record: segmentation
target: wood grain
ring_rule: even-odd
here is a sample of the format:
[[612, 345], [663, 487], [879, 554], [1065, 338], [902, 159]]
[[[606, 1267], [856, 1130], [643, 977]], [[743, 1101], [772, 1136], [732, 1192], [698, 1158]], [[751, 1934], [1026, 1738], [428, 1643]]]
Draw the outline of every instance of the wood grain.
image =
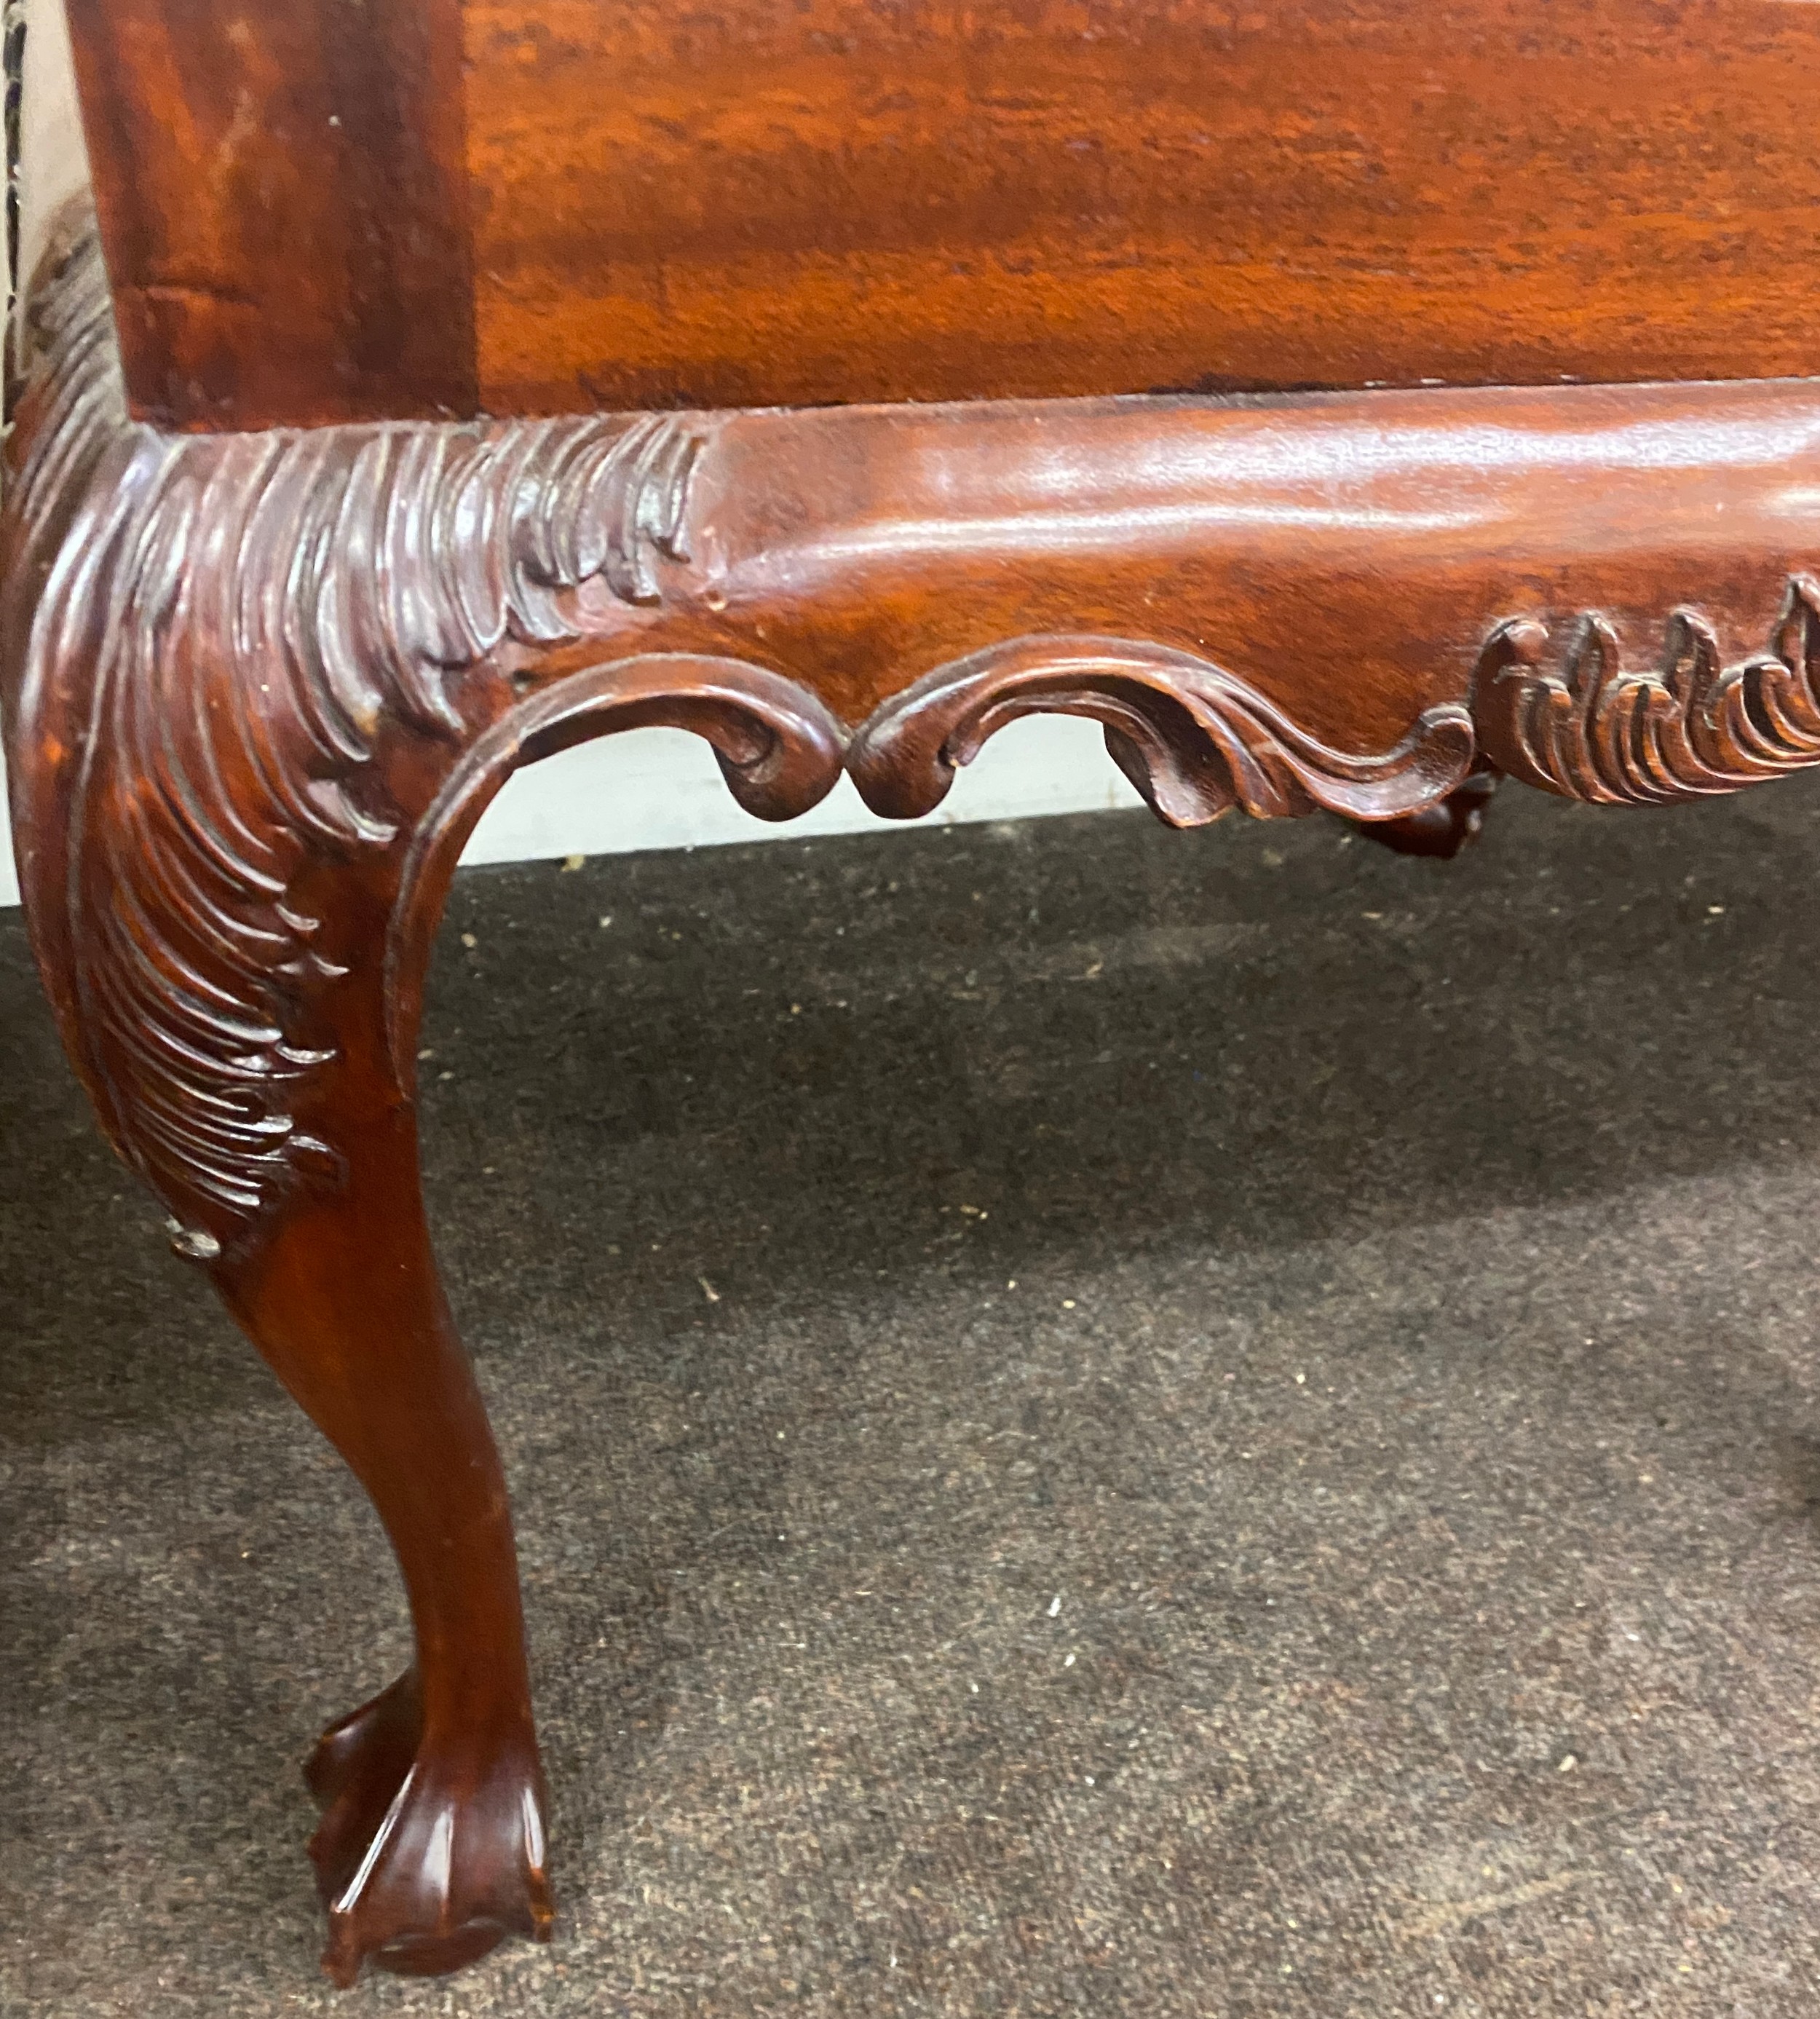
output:
[[1820, 263], [1820, 123], [1812, 117], [1820, 12], [1778, 0], [1471, 0], [1442, 8], [1395, 0], [1282, 0], [1249, 9], [1195, 0], [1000, 0], [988, 6], [842, 0], [726, 0], [704, 13], [658, 0], [468, 0], [469, 160], [475, 197], [480, 382], [489, 408], [799, 403], [1297, 386], [1778, 375], [1815, 369], [1812, 276]]
[[1033, 710], [1086, 716], [1166, 820], [1334, 813], [1382, 826], [1397, 845], [1445, 852], [1469, 833], [1496, 768], [1605, 806], [1738, 790], [1820, 763], [1820, 386], [1795, 383], [1364, 393], [1231, 403], [1191, 397], [362, 425], [183, 437], [129, 418], [93, 229], [76, 214], [32, 294], [0, 522], [0, 699], [21, 886], [35, 955], [67, 1047], [111, 1139], [171, 1212], [179, 1249], [205, 1267], [244, 1330], [359, 1477], [386, 1525], [411, 1598], [417, 1658], [406, 1676], [326, 1734], [309, 1770], [324, 1814], [311, 1847], [329, 1919], [329, 1974], [455, 1969], [511, 1933], [549, 1934], [544, 1803], [506, 1491], [483, 1407], [439, 1286], [419, 1187], [413, 1078], [425, 966], [462, 841], [512, 770], [595, 734], [666, 723], [703, 736], [742, 804], [774, 819], [806, 810], [847, 769], [876, 807], [919, 814], [996, 730]]
[[301, 0], [248, 9], [226, 0], [71, 0], [81, 81], [136, 411], [171, 426], [222, 427], [401, 417], [1128, 393], [1807, 375], [1820, 364], [1811, 303], [1820, 261], [1820, 9], [1781, 0], [1464, 0], [1444, 9], [1376, 0], [1282, 0], [1246, 10], [1205, 0], [734, 0], [691, 11], [667, 0]]

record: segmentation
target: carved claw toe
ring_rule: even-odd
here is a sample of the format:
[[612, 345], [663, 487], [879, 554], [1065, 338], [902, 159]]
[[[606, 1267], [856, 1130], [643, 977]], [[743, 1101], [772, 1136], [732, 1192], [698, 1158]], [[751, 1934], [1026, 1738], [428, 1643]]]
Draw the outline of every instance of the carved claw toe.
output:
[[325, 1812], [309, 1848], [331, 1924], [322, 1967], [342, 1988], [353, 1984], [364, 1960], [399, 1974], [435, 1975], [459, 1969], [484, 1956], [509, 1933], [547, 1941], [554, 1917], [545, 1872], [542, 1781], [528, 1722], [486, 1741], [441, 1744], [426, 1732], [417, 1678], [412, 1671], [324, 1734], [306, 1768], [306, 1778]]

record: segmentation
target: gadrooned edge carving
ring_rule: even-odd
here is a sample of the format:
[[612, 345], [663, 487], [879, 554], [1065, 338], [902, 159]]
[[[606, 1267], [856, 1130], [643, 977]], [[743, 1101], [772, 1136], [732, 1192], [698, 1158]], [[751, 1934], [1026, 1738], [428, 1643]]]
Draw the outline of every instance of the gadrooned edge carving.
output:
[[1475, 691], [1475, 714], [1486, 755], [1503, 771], [1561, 796], [1601, 804], [1648, 804], [1723, 793], [1820, 763], [1820, 583], [1805, 573], [1790, 578], [1766, 650], [1728, 666], [1713, 625], [1696, 611], [1683, 607], [1669, 617], [1659, 665], [1647, 671], [1626, 671], [1617, 628], [1598, 613], [1584, 614], [1572, 629], [1559, 672], [1543, 664], [1550, 640], [1547, 626], [1534, 619], [1512, 619], [1496, 629], [1481, 654]]
[[[375, 774], [382, 738], [397, 734], [444, 745], [445, 764], [468, 737], [460, 679], [509, 641], [549, 647], [581, 634], [572, 593], [595, 578], [629, 602], [656, 597], [655, 555], [685, 558], [681, 526], [701, 427], [683, 417], [352, 427], [239, 436], [168, 437], [128, 419], [92, 216], [66, 227], [63, 252], [34, 291], [5, 517], [10, 734], [22, 774], [21, 850], [41, 956], [65, 1001], [64, 1028], [118, 1146], [188, 1229], [179, 1244], [205, 1258], [265, 1207], [297, 1167], [327, 1153], [296, 1133], [288, 1090], [325, 1058], [295, 1038], [300, 1002], [335, 973], [311, 948], [318, 926], [292, 897], [297, 876], [313, 857], [390, 849], [398, 825]], [[66, 824], [54, 846], [38, 831], [46, 817]]]
[[1429, 708], [1394, 749], [1378, 755], [1336, 752], [1315, 738], [1242, 679], [1209, 661], [1170, 647], [1138, 640], [1074, 634], [1030, 636], [993, 647], [935, 670], [880, 709], [854, 741], [848, 767], [866, 803], [882, 815], [910, 818], [933, 810], [950, 789], [957, 767], [970, 763], [991, 735], [1016, 719], [1037, 712], [1085, 716], [1102, 724], [1109, 752], [1159, 818], [1177, 828], [1205, 825], [1236, 807], [1260, 818], [1300, 816], [1320, 808], [1366, 821], [1400, 818], [1437, 803], [1462, 783], [1473, 764], [1475, 739], [1468, 711], [1455, 703]]

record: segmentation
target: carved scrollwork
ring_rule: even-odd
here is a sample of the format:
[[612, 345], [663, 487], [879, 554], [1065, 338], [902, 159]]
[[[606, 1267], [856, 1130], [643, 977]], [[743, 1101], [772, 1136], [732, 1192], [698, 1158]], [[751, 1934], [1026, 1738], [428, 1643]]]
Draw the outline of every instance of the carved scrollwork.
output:
[[[129, 421], [124, 407], [105, 278], [89, 219], [31, 298], [24, 393], [7, 452], [0, 636], [19, 855], [37, 951], [69, 1046], [118, 1144], [182, 1220], [191, 1252], [212, 1256], [258, 1221], [299, 1171], [337, 1154], [310, 1136], [312, 1094], [339, 1049], [355, 1058], [340, 966], [389, 934], [383, 1036], [383, 1097], [408, 1091], [408, 991], [459, 843], [506, 772], [571, 741], [639, 723], [679, 723], [709, 738], [738, 796], [774, 818], [812, 805], [837, 775], [846, 733], [801, 685], [724, 651], [766, 636], [807, 654], [832, 633], [814, 612], [771, 630], [751, 583], [789, 573], [767, 549], [789, 511], [703, 536], [704, 567], [688, 575], [691, 480], [705, 445], [746, 423], [653, 415], [174, 437]], [[1472, 701], [1427, 706], [1389, 749], [1334, 749], [1242, 676], [1192, 652], [1145, 640], [1057, 632], [1013, 638], [937, 669], [880, 707], [846, 751], [848, 769], [874, 810], [899, 817], [926, 814], [993, 733], [1025, 713], [1058, 711], [1097, 720], [1111, 756], [1166, 822], [1198, 826], [1238, 807], [1261, 818], [1329, 811], [1374, 825], [1400, 846], [1450, 848], [1469, 830], [1495, 767], [1567, 796], [1615, 803], [1719, 792], [1820, 760], [1820, 585], [1793, 581], [1765, 652], [1727, 666], [1713, 625], [1691, 610], [1673, 614], [1658, 669], [1626, 672], [1610, 621], [1583, 618], [1554, 671], [1545, 628], [1527, 619], [1499, 626], [1481, 654]], [[1326, 692], [1345, 698], [1344, 632], [1325, 647]], [[329, 883], [359, 913], [357, 929], [327, 928]], [[1042, 594], [1063, 609], [1076, 594], [1074, 560]], [[698, 517], [728, 507], [729, 453]]]
[[692, 654], [646, 654], [589, 669], [523, 701], [480, 736], [451, 770], [412, 836], [389, 924], [386, 950], [387, 1038], [399, 1082], [409, 1083], [415, 1004], [405, 977], [423, 969], [441, 907], [441, 895], [480, 814], [506, 778], [517, 768], [607, 734], [642, 726], [688, 728], [711, 745], [731, 792], [741, 805], [759, 818], [784, 821], [817, 804], [839, 780], [847, 740], [843, 727], [814, 696], [778, 673], [738, 661]]
[[1487, 642], [1478, 672], [1474, 714], [1487, 755], [1503, 770], [1558, 795], [1601, 804], [1658, 803], [1727, 792], [1820, 762], [1820, 584], [1804, 574], [1791, 579], [1765, 651], [1727, 665], [1713, 625], [1696, 611], [1684, 607], [1670, 614], [1658, 668], [1626, 671], [1616, 627], [1596, 613], [1582, 617], [1571, 636], [1559, 672], [1543, 665], [1550, 635], [1541, 622], [1524, 618], [1502, 624]]
[[1068, 635], [1030, 636], [996, 646], [934, 670], [877, 712], [854, 741], [848, 767], [866, 803], [886, 816], [913, 818], [941, 803], [959, 767], [970, 762], [991, 735], [1017, 717], [1039, 712], [1085, 716], [1103, 724], [1108, 752], [1159, 817], [1177, 828], [1205, 825], [1237, 807], [1258, 818], [1303, 815], [1320, 808], [1368, 821], [1402, 817], [1438, 802], [1462, 783], [1474, 762], [1474, 734], [1467, 711], [1452, 703], [1428, 709], [1395, 748], [1380, 755], [1336, 752], [1307, 732], [1249, 683], [1211, 662], [1162, 644], [1117, 638]]

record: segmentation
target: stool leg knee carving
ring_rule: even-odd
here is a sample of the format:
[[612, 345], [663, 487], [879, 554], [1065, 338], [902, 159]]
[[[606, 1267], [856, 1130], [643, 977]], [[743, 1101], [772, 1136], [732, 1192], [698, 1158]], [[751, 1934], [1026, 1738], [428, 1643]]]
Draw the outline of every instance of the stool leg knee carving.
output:
[[[484, 1405], [439, 1283], [419, 1191], [412, 1064], [423, 970], [460, 842], [500, 781], [539, 743], [655, 719], [700, 727], [752, 798], [777, 786], [817, 796], [838, 770], [839, 736], [808, 698], [753, 671], [673, 658], [617, 662], [415, 753], [418, 769], [443, 782], [416, 817], [311, 836], [283, 826], [269, 777], [248, 770], [228, 787], [226, 751], [187, 728], [229, 717], [245, 688], [198, 694], [161, 757], [122, 730], [71, 780], [47, 752], [68, 746], [53, 723], [29, 716], [13, 749], [21, 803], [34, 809], [31, 922], [74, 1058], [114, 1143], [170, 1206], [176, 1246], [205, 1267], [234, 1318], [366, 1488], [391, 1540], [409, 1598], [417, 1658], [404, 1677], [324, 1734], [306, 1771], [324, 1812], [310, 1849], [331, 1925], [324, 1969], [349, 1985], [366, 1958], [403, 1973], [442, 1973], [478, 1957], [509, 1932], [542, 1938], [551, 1927], [542, 1792], [506, 1488]], [[136, 785], [163, 763], [182, 783], [147, 805]], [[72, 692], [96, 674], [71, 658], [58, 666]]]
[[734, 792], [755, 812], [781, 817], [814, 803], [837, 776], [844, 738], [821, 705], [774, 673], [707, 657], [622, 653], [580, 669], [546, 656], [582, 634], [575, 596], [590, 575], [630, 571], [664, 520], [648, 502], [679, 453], [666, 424], [606, 423], [169, 440], [125, 420], [92, 254], [39, 295], [38, 357], [16, 436], [4, 537], [8, 752], [24, 898], [36, 952], [69, 1051], [114, 1146], [170, 1209], [177, 1248], [205, 1268], [234, 1318], [367, 1489], [393, 1547], [409, 1599], [416, 1658], [408, 1673], [324, 1735], [306, 1770], [324, 1813], [310, 1848], [331, 1923], [324, 1968], [346, 1985], [365, 1960], [412, 1974], [458, 1967], [509, 1934], [548, 1934], [543, 1802], [506, 1488], [486, 1412], [440, 1285], [419, 1193], [412, 1063], [423, 971], [455, 858], [482, 807], [514, 767], [584, 738], [647, 723], [691, 727], [713, 743]]

